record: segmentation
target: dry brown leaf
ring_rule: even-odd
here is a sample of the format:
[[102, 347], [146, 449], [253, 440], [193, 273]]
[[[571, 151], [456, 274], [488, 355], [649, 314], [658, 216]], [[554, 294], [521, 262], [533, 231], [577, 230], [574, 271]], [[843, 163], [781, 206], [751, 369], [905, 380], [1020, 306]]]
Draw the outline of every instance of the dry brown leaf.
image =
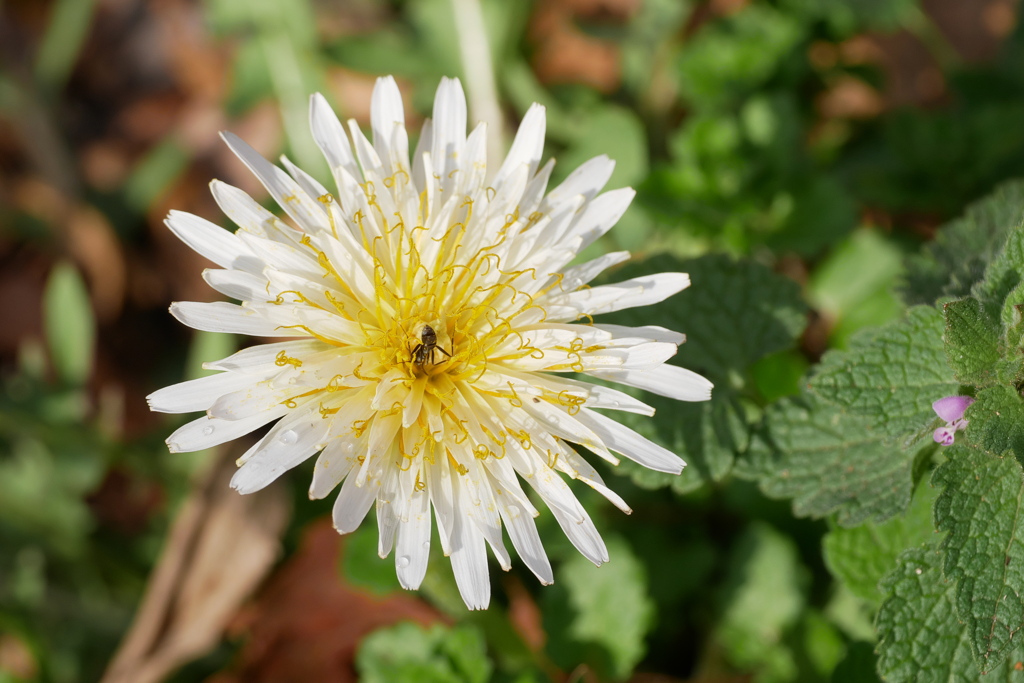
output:
[[103, 678], [104, 683], [148, 683], [160, 681], [176, 668], [213, 648], [221, 639], [228, 622], [265, 576], [280, 552], [280, 537], [289, 516], [287, 496], [279, 484], [243, 497], [229, 488], [228, 483], [235, 468], [231, 451], [224, 450], [206, 476], [195, 488], [178, 513], [160, 559], [150, 578], [146, 593], [133, 624]]

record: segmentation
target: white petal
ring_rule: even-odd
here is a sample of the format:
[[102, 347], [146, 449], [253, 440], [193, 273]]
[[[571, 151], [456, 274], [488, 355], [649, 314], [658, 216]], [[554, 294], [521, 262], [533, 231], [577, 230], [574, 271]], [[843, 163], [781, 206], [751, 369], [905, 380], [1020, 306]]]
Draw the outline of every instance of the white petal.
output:
[[310, 100], [310, 126], [314, 140], [320, 148], [337, 179], [337, 169], [343, 169], [353, 177], [361, 176], [342, 124], [323, 96], [319, 93], [315, 93]]
[[299, 167], [292, 163], [286, 156], [282, 155], [280, 159], [285, 168], [292, 177], [306, 193], [309, 197], [316, 200], [329, 194], [326, 188], [315, 179]]
[[376, 500], [376, 505], [378, 529], [378, 555], [382, 560], [390, 554], [399, 522], [399, 514], [395, 507], [398, 503], [399, 487], [398, 477], [399, 469], [392, 467], [386, 469], [381, 488]]
[[299, 227], [310, 231], [325, 228], [327, 224], [326, 215], [322, 206], [302, 189], [296, 181], [279, 168], [269, 162], [239, 137], [229, 132], [223, 132], [222, 137], [231, 149], [239, 158], [257, 177], [285, 212], [295, 220]]
[[596, 377], [643, 389], [662, 396], [684, 401], [704, 401], [710, 399], [713, 387], [711, 382], [695, 372], [673, 365], [664, 365], [656, 368], [646, 369], [602, 369], [587, 373]]
[[256, 310], [224, 302], [205, 303], [201, 302], [173, 302], [170, 307], [170, 312], [177, 320], [194, 329], [216, 332], [224, 332], [260, 336], [306, 336], [306, 333], [280, 329], [278, 325], [265, 319]]
[[690, 283], [688, 275], [681, 273], [662, 273], [630, 279], [623, 282], [595, 287], [553, 297], [549, 301], [553, 304], [570, 306], [583, 313], [594, 315], [657, 303], [686, 288]]
[[203, 271], [203, 279], [214, 289], [224, 295], [237, 300], [243, 301], [266, 297], [266, 279], [246, 272], [235, 270], [207, 269]]
[[583, 409], [577, 416], [578, 420], [592, 429], [610, 449], [652, 470], [675, 474], [679, 474], [685, 465], [684, 461], [672, 452], [652, 442], [628, 428], [605, 416], [588, 409]]
[[506, 158], [491, 184], [494, 188], [499, 188], [517, 166], [526, 165], [528, 169], [528, 176], [532, 178], [537, 171], [543, 150], [546, 126], [546, 117], [545, 108], [538, 103], [534, 103], [523, 118]]
[[355, 476], [349, 475], [345, 479], [333, 509], [333, 522], [336, 530], [342, 534], [351, 532], [358, 528], [368, 512], [380, 489], [380, 481], [374, 478], [366, 481], [362, 486], [357, 486]]
[[425, 575], [429, 557], [430, 535], [432, 526], [428, 492], [421, 491], [411, 494], [408, 519], [399, 525], [396, 550], [396, 571], [399, 581], [403, 588], [410, 590], [418, 589]]
[[486, 609], [489, 603], [490, 593], [490, 586], [484, 537], [478, 528], [465, 514], [462, 508], [470, 503], [465, 498], [465, 490], [457, 491], [456, 512], [453, 522], [452, 537], [452, 545], [450, 557], [453, 570], [460, 593], [468, 609], [475, 610]]
[[678, 345], [684, 343], [686, 339], [686, 335], [658, 326], [646, 326], [634, 327], [606, 324], [594, 324], [595, 328], [611, 333], [615, 338], [630, 337], [647, 339], [653, 341], [670, 343]]
[[618, 221], [625, 212], [635, 195], [635, 191], [630, 188], [622, 188], [604, 193], [588, 203], [583, 212], [566, 233], [565, 238], [580, 237], [581, 241], [580, 249], [585, 248], [609, 231]]
[[356, 451], [353, 440], [342, 437], [331, 440], [321, 453], [314, 468], [309, 494], [310, 499], [321, 499], [331, 492], [349, 473], [358, 462], [355, 456]]
[[268, 433], [261, 448], [249, 458], [234, 475], [231, 480], [231, 487], [243, 494], [251, 493], [263, 489], [285, 472], [303, 462], [323, 447], [323, 440], [330, 425], [330, 421], [323, 418], [316, 408], [309, 410], [299, 410], [283, 419]]
[[442, 551], [448, 556], [451, 552], [451, 537], [454, 524], [455, 504], [451, 471], [447, 458], [439, 456], [432, 466], [425, 468], [426, 472], [431, 503], [434, 509]]
[[236, 391], [254, 383], [255, 379], [251, 376], [239, 373], [223, 372], [217, 374], [198, 378], [163, 388], [147, 396], [147, 401], [151, 410], [166, 413], [183, 413], [206, 410], [222, 395]]
[[561, 203], [574, 199], [577, 195], [581, 195], [587, 199], [592, 199], [604, 186], [610, 178], [616, 163], [604, 154], [589, 160], [577, 168], [558, 186], [549, 192], [542, 203], [542, 212], [549, 213]]
[[522, 560], [543, 585], [550, 585], [553, 581], [553, 573], [533, 518], [518, 506], [507, 505], [498, 507], [514, 547]]
[[[398, 128], [404, 135], [405, 129], [404, 109], [401, 94], [393, 77], [388, 76], [377, 79], [372, 95], [371, 106], [371, 127], [373, 134], [373, 144], [381, 160], [390, 175], [399, 169], [394, 168], [394, 161], [401, 161], [401, 154], [408, 155], [407, 138], [403, 149], [392, 149], [392, 142], [395, 138], [394, 134]], [[407, 158], [401, 166], [408, 166]]]
[[433, 135], [431, 143], [431, 156], [434, 166], [434, 170], [441, 178], [442, 186], [446, 186], [450, 180], [448, 176], [451, 171], [457, 168], [466, 137], [467, 119], [465, 95], [460, 80], [444, 77], [438, 87], [434, 102], [433, 115]]
[[242, 229], [260, 235], [264, 235], [275, 230], [280, 221], [245, 192], [238, 188], [218, 180], [212, 180], [210, 185], [211, 192], [216, 202], [225, 215]]
[[587, 513], [581, 508], [584, 518], [580, 520], [576, 520], [558, 508], [552, 508], [552, 512], [563, 531], [578, 551], [598, 567], [609, 560], [607, 549], [598, 531]]
[[172, 232], [196, 252], [224, 268], [235, 268], [258, 271], [263, 266], [252, 253], [238, 238], [235, 234], [197, 216], [184, 212], [171, 210], [165, 222]]
[[227, 370], [262, 376], [280, 369], [288, 364], [285, 358], [296, 360], [300, 362], [308, 356], [325, 351], [330, 347], [321, 341], [313, 339], [297, 339], [287, 341], [251, 346], [221, 360], [204, 363], [204, 369], [213, 370]]
[[169, 449], [172, 453], [198, 451], [225, 443], [248, 433], [283, 415], [287, 410], [283, 405], [276, 409], [263, 412], [242, 420], [226, 421], [205, 416], [184, 425], [171, 434], [166, 441]]
[[591, 281], [606, 269], [629, 259], [630, 253], [626, 251], [609, 253], [582, 264], [569, 268], [564, 271], [560, 287], [563, 291], [570, 292], [575, 290]]
[[294, 395], [303, 393], [302, 389], [286, 385], [280, 386], [269, 380], [247, 383], [242, 389], [221, 395], [208, 407], [208, 413], [210, 417], [218, 419], [231, 421], [245, 419], [284, 404]]
[[631, 514], [632, 510], [619, 495], [607, 487], [599, 473], [582, 457], [571, 448], [567, 446], [562, 449], [556, 464], [557, 469], [576, 479], [583, 481], [597, 491], [620, 510], [627, 514]]

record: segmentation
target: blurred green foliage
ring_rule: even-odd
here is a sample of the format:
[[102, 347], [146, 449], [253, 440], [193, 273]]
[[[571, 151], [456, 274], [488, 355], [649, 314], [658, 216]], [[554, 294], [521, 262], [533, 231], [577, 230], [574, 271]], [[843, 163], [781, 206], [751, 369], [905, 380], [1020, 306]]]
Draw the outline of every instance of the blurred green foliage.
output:
[[[836, 681], [974, 679], [982, 669], [974, 655], [1013, 652], [1007, 641], [988, 647], [976, 628], [995, 614], [965, 610], [948, 573], [990, 588], [1003, 557], [957, 562], [935, 536], [929, 475], [945, 458], [929, 440], [932, 399], [984, 385], [970, 413], [969, 456], [986, 475], [1024, 460], [1021, 431], [998, 417], [1020, 414], [1021, 257], [1004, 245], [1020, 224], [1024, 167], [1023, 28], [1008, 37], [993, 60], [964, 63], [918, 0], [753, 0], [730, 13], [698, 0], [648, 0], [613, 21], [600, 13], [572, 18], [565, 31], [611, 46], [621, 73], [584, 78], [542, 74], [537, 17], [543, 2], [481, 1], [503, 112], [513, 120], [537, 100], [548, 107], [547, 154], [558, 158], [553, 183], [590, 157], [605, 153], [618, 162], [610, 186], [634, 185], [638, 198], [619, 226], [590, 251], [633, 250], [639, 257], [611, 275], [616, 279], [669, 269], [690, 272], [693, 288], [655, 307], [624, 313], [606, 322], [662, 325], [688, 333], [677, 360], [716, 382], [713, 401], [689, 406], [644, 396], [658, 411], [655, 419], [626, 415], [623, 422], [681, 454], [690, 466], [677, 478], [627, 464], [600, 472], [635, 510], [627, 519], [587, 489], [578, 493], [609, 541], [612, 562], [595, 569], [574, 551], [548, 515], [537, 521], [555, 569], [556, 585], [544, 589], [516, 562], [507, 582], [494, 571], [495, 603], [486, 614], [465, 612], [444, 558], [436, 550], [421, 595], [448, 619], [448, 626], [396, 625], [366, 637], [355, 662], [365, 681], [626, 680], [639, 671], [685, 680]], [[60, 237], [31, 212], [0, 206], [6, 237], [47, 254], [52, 264], [42, 292], [42, 338], [22, 338], [0, 376], [0, 638], [28, 652], [30, 677], [42, 681], [97, 680], [129, 624], [174, 512], [207, 454], [169, 456], [161, 443], [172, 421], [144, 435], [125, 436], [116, 402], [105, 401], [97, 350], [124, 329], [97, 322], [84, 274], [65, 257]], [[339, 100], [331, 81], [339, 75], [397, 75], [410, 95], [410, 112], [427, 116], [439, 77], [463, 75], [453, 12], [448, 0], [361, 0], [346, 8], [344, 30], [324, 29], [334, 5], [310, 0], [205, 0], [194, 7], [203, 29], [228, 58], [227, 82], [218, 107], [230, 122], [271, 101], [284, 128], [283, 152], [323, 181], [328, 171], [307, 130], [307, 96], [318, 89]], [[13, 121], [36, 105], [57, 116], [83, 108], [81, 69], [98, 9], [92, 1], [54, 0], [25, 70], [0, 61], [0, 118]], [[84, 187], [83, 200], [101, 210], [127, 251], [148, 248], [147, 214], [203, 157], [174, 133], [151, 141], [115, 188]], [[940, 98], [922, 102], [890, 97], [885, 61], [846, 59], [843, 51], [866, 36], [911, 38], [934, 63], [944, 89]], [[143, 383], [151, 388], [201, 374], [198, 360], [227, 356], [238, 340], [199, 332], [188, 349], [168, 338]], [[349, 538], [338, 574], [378, 598], [398, 591], [392, 566], [376, 557], [376, 531], [369, 522]], [[129, 533], [102, 514], [105, 487], [118, 477], [158, 489], [160, 498]], [[945, 464], [935, 480], [952, 502], [942, 528], [962, 539], [972, 493]], [[836, 113], [822, 103], [842, 84], [853, 81], [876, 98], [868, 109]], [[287, 562], [311, 517], [325, 513], [295, 485], [296, 515], [286, 538]], [[539, 647], [511, 617], [523, 600], [538, 611]], [[201, 677], [235, 666], [229, 652], [197, 662], [183, 675]], [[0, 680], [28, 680], [0, 656]], [[935, 302], [975, 296], [942, 315]], [[1007, 673], [1010, 663], [993, 656], [992, 671]], [[970, 367], [945, 362], [967, 354]], [[944, 221], [935, 241], [921, 244]]]

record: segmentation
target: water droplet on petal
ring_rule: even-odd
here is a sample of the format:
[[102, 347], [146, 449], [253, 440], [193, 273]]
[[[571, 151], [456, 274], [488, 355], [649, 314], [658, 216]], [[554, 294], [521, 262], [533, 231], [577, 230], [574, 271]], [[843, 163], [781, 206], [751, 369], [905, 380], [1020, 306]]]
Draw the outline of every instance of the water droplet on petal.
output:
[[410, 558], [406, 556], [402, 556], [397, 559], [397, 566], [400, 568], [407, 568], [410, 564]]
[[202, 432], [204, 436], [209, 436], [214, 433], [216, 427], [212, 426], [208, 426], [203, 429], [203, 432]]
[[280, 434], [278, 438], [282, 443], [290, 445], [296, 443], [298, 439], [298, 436], [296, 432], [292, 430], [286, 430]]
[[430, 546], [430, 542], [429, 541], [425, 541], [423, 544], [423, 548], [426, 550], [429, 550]]
[[509, 517], [514, 518], [518, 517], [520, 514], [520, 510], [518, 506], [512, 505], [507, 506], [507, 512]]

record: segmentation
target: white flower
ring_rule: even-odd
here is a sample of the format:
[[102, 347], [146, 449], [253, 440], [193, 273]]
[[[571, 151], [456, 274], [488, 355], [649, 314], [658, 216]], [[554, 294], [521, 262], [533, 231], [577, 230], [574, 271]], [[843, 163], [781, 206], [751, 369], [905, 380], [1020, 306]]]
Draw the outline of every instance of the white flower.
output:
[[336, 195], [284, 158], [285, 174], [229, 132], [223, 138], [292, 219], [290, 226], [235, 187], [214, 180], [211, 191], [222, 210], [240, 227], [234, 234], [193, 215], [172, 211], [166, 223], [189, 246], [222, 268], [205, 271], [204, 278], [216, 290], [242, 304], [174, 302], [170, 313], [194, 329], [289, 339], [250, 347], [205, 367], [221, 373], [158, 390], [148, 398], [153, 410], [172, 413], [206, 411], [206, 415], [181, 427], [166, 440], [172, 453], [210, 448], [275, 423], [241, 459], [231, 485], [243, 494], [257, 491], [318, 452], [309, 496], [322, 499], [341, 483], [332, 514], [339, 533], [355, 531], [376, 501], [381, 558], [394, 551], [400, 585], [415, 590], [425, 577], [433, 520], [468, 608], [486, 608], [490, 592], [486, 545], [504, 570], [511, 568], [502, 526], [522, 559], [545, 585], [554, 580], [533, 519], [540, 514], [522, 488], [523, 481], [543, 500], [575, 547], [597, 566], [608, 560], [605, 543], [559, 472], [587, 483], [628, 514], [629, 509], [573, 447], [576, 443], [614, 464], [616, 452], [654, 470], [679, 473], [684, 461], [594, 409], [653, 414], [653, 409], [625, 393], [558, 374], [582, 373], [686, 401], [707, 400], [713, 385], [693, 372], [666, 364], [685, 336], [654, 325], [634, 328], [593, 323], [589, 316], [661, 301], [689, 285], [687, 274], [665, 273], [592, 288], [585, 286], [603, 270], [628, 258], [628, 252], [612, 253], [573, 267], [566, 264], [614, 225], [635, 195], [629, 188], [600, 193], [615, 165], [606, 157], [594, 157], [545, 194], [554, 161], [539, 168], [546, 126], [543, 106], [529, 109], [505, 161], [495, 173], [487, 165], [483, 124], [466, 137], [466, 103], [459, 80], [443, 79], [410, 164], [401, 96], [393, 78], [379, 79], [372, 98], [372, 145], [352, 120], [345, 129], [319, 94], [311, 100], [311, 130], [335, 177]]

